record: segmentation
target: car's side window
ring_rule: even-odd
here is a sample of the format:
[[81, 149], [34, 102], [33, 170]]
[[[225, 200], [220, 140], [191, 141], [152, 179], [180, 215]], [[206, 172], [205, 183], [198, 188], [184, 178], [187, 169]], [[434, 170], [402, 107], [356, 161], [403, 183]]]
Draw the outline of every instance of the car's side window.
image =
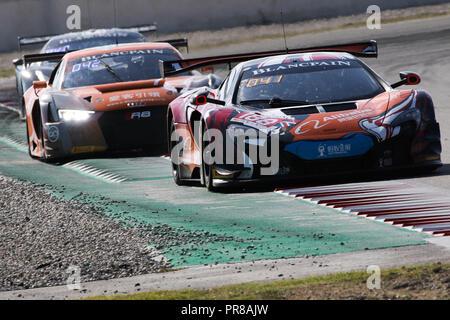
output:
[[219, 99], [223, 100], [225, 98], [228, 85], [229, 79], [229, 74], [227, 77], [222, 83], [219, 88]]
[[225, 90], [225, 94], [224, 98], [227, 97], [228, 97], [229, 100], [231, 98], [233, 94], [234, 86], [236, 75], [238, 73], [236, 70], [236, 68], [234, 68], [231, 72], [228, 78], [228, 82], [226, 87]]
[[57, 69], [53, 79], [52, 80], [53, 87], [59, 87], [60, 85], [61, 80], [63, 71], [62, 73], [64, 63], [60, 63], [57, 67]]

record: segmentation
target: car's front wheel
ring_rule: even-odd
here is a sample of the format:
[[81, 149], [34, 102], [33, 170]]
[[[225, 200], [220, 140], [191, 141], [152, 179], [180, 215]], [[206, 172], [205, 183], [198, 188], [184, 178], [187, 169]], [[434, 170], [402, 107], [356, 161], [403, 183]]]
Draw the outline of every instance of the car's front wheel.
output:
[[28, 153], [30, 157], [34, 159], [35, 158], [36, 158], [32, 153], [30, 142], [30, 138], [29, 138], [30, 136], [28, 127], [28, 123], [26, 120], [26, 133], [27, 139]]
[[200, 151], [202, 160], [201, 165], [201, 175], [203, 184], [208, 190], [213, 192], [218, 190], [214, 185], [214, 163], [210, 160], [214, 159], [214, 151], [207, 148], [210, 143], [209, 139], [207, 135], [207, 131], [206, 127], [202, 121], [202, 128], [198, 131], [202, 132], [202, 137], [199, 138], [200, 145], [202, 146]]
[[174, 181], [177, 185], [185, 185], [186, 183], [181, 179], [179, 163], [180, 158], [179, 157], [179, 153], [173, 151], [176, 146], [180, 141], [180, 136], [176, 133], [174, 121], [172, 120], [170, 125], [169, 136], [168, 135], [169, 144], [168, 142], [171, 161], [172, 169], [172, 173]]

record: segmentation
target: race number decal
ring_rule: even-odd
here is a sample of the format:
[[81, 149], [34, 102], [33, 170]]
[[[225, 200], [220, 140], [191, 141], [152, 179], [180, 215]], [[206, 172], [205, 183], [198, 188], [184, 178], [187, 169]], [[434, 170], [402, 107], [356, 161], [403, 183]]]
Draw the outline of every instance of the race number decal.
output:
[[278, 75], [280, 76], [274, 76], [255, 78], [251, 78], [247, 80], [247, 82], [246, 87], [249, 88], [254, 87], [260, 85], [264, 85], [276, 83], [280, 83], [281, 79], [282, 79], [283, 75]]

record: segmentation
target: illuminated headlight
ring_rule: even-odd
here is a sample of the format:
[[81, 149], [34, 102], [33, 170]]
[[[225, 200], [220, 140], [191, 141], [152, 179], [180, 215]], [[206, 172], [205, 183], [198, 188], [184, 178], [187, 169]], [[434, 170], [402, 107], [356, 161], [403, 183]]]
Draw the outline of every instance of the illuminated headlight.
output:
[[267, 139], [267, 134], [257, 129], [237, 124], [232, 124], [227, 127], [227, 134], [230, 138], [235, 139], [244, 139], [245, 143], [250, 144], [256, 145], [260, 145], [260, 146], [264, 145]]
[[59, 111], [58, 109], [58, 114], [59, 118], [65, 121], [85, 121], [89, 119], [94, 112], [95, 111], [76, 110], [60, 109]]

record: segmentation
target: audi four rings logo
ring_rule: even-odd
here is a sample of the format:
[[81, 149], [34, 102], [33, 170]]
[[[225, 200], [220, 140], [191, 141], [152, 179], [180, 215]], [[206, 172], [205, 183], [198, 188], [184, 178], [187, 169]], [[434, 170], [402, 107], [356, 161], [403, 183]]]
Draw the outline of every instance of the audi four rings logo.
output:
[[58, 127], [54, 126], [50, 126], [47, 133], [48, 140], [53, 143], [57, 141], [59, 138], [59, 131]]

